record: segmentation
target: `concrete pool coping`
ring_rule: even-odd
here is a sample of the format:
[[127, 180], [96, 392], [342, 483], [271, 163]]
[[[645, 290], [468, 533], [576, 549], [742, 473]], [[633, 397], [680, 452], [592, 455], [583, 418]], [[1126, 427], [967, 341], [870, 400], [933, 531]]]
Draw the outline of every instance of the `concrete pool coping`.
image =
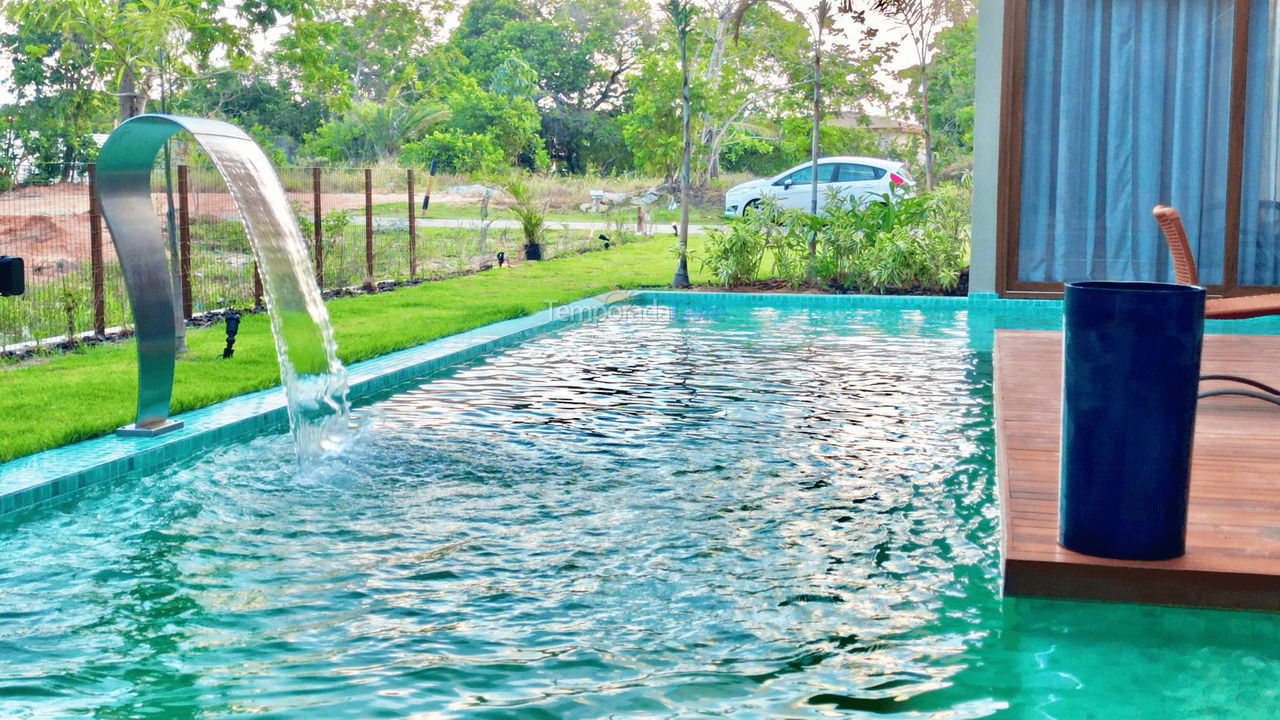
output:
[[[984, 319], [970, 324], [982, 338], [992, 335], [1001, 318], [1052, 320], [1061, 315], [1061, 300], [1000, 299], [994, 295], [950, 296], [894, 296], [641, 290], [612, 292], [541, 311], [530, 316], [502, 321], [360, 362], [348, 366], [352, 402], [357, 403], [414, 380], [519, 344], [527, 339], [602, 315], [612, 304], [645, 302], [672, 307], [714, 306], [968, 311]], [[184, 422], [184, 429], [158, 438], [124, 438], [108, 435], [37, 453], [0, 464], [0, 518], [40, 505], [66, 500], [101, 482], [148, 474], [217, 446], [288, 428], [284, 391], [278, 387], [229, 399], [176, 417]], [[1225, 321], [1213, 332], [1241, 332], [1239, 323], [1255, 323], [1244, 331], [1280, 333], [1279, 317], [1275, 322]], [[989, 351], [986, 339], [977, 341], [974, 348]]]

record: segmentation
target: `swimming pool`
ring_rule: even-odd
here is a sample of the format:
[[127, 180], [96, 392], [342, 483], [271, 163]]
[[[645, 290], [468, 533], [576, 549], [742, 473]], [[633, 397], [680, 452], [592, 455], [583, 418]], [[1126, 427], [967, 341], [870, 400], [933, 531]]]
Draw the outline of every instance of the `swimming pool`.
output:
[[928, 717], [945, 718], [1274, 717], [1280, 705], [1280, 620], [1261, 614], [1000, 598], [989, 357], [973, 339], [974, 320], [965, 311], [644, 305], [615, 307], [605, 316], [517, 346], [362, 407], [366, 437], [358, 450], [299, 476], [287, 433], [222, 448], [134, 483], [107, 483], [71, 506], [39, 509], [0, 526], [0, 717], [221, 718], [254, 714], [272, 718]]

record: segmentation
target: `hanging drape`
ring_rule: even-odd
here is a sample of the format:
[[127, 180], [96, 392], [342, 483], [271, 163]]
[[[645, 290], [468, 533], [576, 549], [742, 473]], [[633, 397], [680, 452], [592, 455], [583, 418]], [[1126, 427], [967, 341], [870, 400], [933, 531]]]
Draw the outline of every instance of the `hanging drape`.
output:
[[1251, 7], [1243, 173], [1240, 227], [1238, 246], [1238, 280], [1241, 285], [1280, 285], [1280, 57], [1277, 0], [1254, 0]]
[[1018, 281], [1171, 280], [1169, 256], [1150, 210], [1157, 203], [1174, 205], [1181, 213], [1199, 263], [1202, 283], [1222, 282], [1234, 0], [1029, 0], [1028, 13], [1017, 270]]

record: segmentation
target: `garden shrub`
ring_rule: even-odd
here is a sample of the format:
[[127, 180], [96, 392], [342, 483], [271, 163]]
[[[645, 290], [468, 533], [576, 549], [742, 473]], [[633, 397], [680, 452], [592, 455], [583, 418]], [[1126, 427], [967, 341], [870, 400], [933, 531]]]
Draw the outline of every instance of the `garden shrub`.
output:
[[434, 131], [420, 141], [406, 144], [399, 157], [401, 165], [420, 167], [427, 167], [434, 159], [440, 172], [469, 173], [495, 173], [506, 165], [504, 151], [490, 135], [467, 133], [452, 130], [447, 132]]
[[[891, 290], [949, 291], [955, 288], [969, 262], [969, 187], [967, 179], [960, 183], [939, 187], [934, 192], [913, 197], [900, 197], [862, 204], [829, 197], [824, 214], [815, 217], [794, 209], [783, 209], [767, 199], [745, 217], [730, 221], [726, 229], [712, 232], [703, 253], [703, 264], [725, 285], [742, 284], [758, 278], [765, 257], [772, 261], [772, 276], [796, 287], [811, 282], [835, 289], [879, 293]], [[809, 244], [811, 237], [816, 241], [815, 255], [810, 261]]]

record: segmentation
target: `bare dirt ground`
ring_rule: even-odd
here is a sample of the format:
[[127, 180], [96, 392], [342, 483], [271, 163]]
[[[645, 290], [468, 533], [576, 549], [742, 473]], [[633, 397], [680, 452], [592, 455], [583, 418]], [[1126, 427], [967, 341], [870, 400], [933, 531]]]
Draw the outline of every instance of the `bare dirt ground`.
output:
[[[47, 186], [28, 186], [0, 193], [0, 255], [22, 256], [27, 262], [29, 279], [33, 282], [62, 276], [88, 263], [90, 252], [89, 185], [82, 183], [61, 183]], [[239, 217], [234, 200], [228, 192], [195, 192], [190, 193], [190, 213], [193, 218], [207, 220], [233, 220]], [[321, 199], [322, 212], [357, 210], [365, 206], [364, 192], [325, 192]], [[479, 196], [464, 192], [450, 193], [438, 185], [432, 196], [432, 205], [475, 204]], [[287, 194], [300, 215], [310, 218], [313, 211], [312, 192], [293, 192]], [[379, 192], [372, 195], [373, 204], [404, 202], [408, 198], [404, 192]], [[165, 213], [166, 199], [163, 192], [152, 194], [158, 215]], [[115, 259], [114, 249], [104, 226], [104, 259]], [[465, 222], [445, 221], [440, 227], [467, 227]], [[495, 197], [492, 207], [495, 211], [505, 207], [505, 201]], [[415, 202], [419, 201], [426, 187], [419, 187]], [[473, 189], [479, 186], [458, 186]]]
[[[24, 257], [32, 281], [62, 276], [87, 263], [90, 255], [89, 193], [87, 184], [67, 184], [25, 187], [0, 193], [0, 255]], [[191, 193], [191, 213], [194, 218], [228, 220], [238, 218], [235, 202], [229, 193], [202, 193]], [[364, 193], [327, 193], [322, 196], [323, 212], [363, 208], [365, 200]], [[309, 216], [312, 211], [312, 193], [289, 193], [289, 198], [301, 212]], [[405, 194], [377, 193], [372, 196], [375, 204], [407, 200]], [[104, 226], [104, 259], [115, 259], [114, 249]], [[152, 193], [158, 213], [163, 214], [167, 199], [163, 193]]]

